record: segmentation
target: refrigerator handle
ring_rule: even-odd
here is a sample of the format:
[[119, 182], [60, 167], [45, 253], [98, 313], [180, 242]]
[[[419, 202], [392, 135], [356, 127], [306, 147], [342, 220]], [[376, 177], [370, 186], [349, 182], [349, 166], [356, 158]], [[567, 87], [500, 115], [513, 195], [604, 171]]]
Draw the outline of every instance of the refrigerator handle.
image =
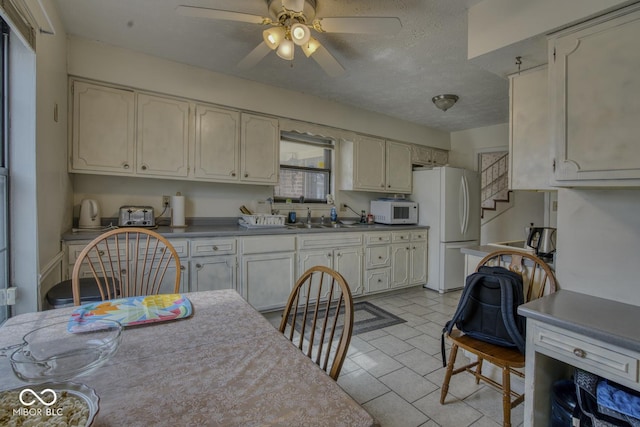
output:
[[461, 232], [463, 235], [467, 233], [469, 220], [469, 190], [467, 178], [463, 174], [462, 179], [462, 189], [463, 205], [462, 203], [463, 210], [463, 214], [461, 224]]

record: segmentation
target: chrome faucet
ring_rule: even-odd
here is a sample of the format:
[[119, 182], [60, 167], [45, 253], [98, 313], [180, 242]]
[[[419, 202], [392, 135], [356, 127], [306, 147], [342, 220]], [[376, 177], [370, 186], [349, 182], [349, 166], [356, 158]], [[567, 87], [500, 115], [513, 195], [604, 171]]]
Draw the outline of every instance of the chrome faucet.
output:
[[309, 206], [307, 209], [307, 224], [311, 224], [311, 212]]

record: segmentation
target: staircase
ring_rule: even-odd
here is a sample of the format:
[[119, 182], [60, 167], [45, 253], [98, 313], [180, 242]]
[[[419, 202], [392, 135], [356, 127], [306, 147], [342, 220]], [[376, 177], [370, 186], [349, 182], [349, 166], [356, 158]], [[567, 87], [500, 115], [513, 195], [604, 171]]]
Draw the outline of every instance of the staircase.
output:
[[[484, 218], [485, 211], [495, 211], [499, 202], [509, 202], [510, 196], [510, 191], [508, 187], [508, 152], [502, 153], [486, 153], [490, 156], [493, 155], [492, 157], [484, 159], [481, 173], [481, 217]], [[488, 163], [485, 167], [484, 162]]]

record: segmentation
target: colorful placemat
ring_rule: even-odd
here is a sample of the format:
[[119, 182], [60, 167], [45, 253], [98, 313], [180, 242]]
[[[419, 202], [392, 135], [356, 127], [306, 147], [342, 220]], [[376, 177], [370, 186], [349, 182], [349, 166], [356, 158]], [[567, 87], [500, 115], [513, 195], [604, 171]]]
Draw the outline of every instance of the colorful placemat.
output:
[[117, 320], [123, 326], [129, 326], [173, 320], [188, 317], [193, 313], [192, 306], [189, 300], [181, 294], [157, 294], [159, 295], [140, 296], [116, 299], [89, 303], [81, 306], [74, 310], [69, 321], [68, 330], [73, 333], [79, 324], [85, 324], [101, 319]]

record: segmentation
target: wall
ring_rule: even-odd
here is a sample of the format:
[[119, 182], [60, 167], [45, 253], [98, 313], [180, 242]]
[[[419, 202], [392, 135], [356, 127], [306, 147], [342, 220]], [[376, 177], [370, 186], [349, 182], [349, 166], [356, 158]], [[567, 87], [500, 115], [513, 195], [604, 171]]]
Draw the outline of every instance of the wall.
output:
[[[507, 204], [499, 204], [499, 210], [494, 213], [487, 213], [482, 221], [481, 230], [481, 244], [505, 241], [524, 240], [524, 227], [530, 223], [541, 225], [545, 223], [545, 198], [544, 193], [524, 191], [512, 191], [511, 196], [511, 202]], [[478, 170], [478, 154], [482, 152], [501, 151], [508, 151], [509, 131], [509, 125], [507, 123], [451, 133], [451, 149], [449, 158], [451, 165], [473, 170]]]
[[635, 305], [640, 305], [640, 294], [639, 290], [640, 266], [638, 259], [640, 246], [640, 190], [579, 190], [563, 189], [558, 191], [558, 220], [557, 265], [556, 272], [559, 285], [562, 289], [580, 292]]
[[61, 31], [62, 25], [51, 2], [42, 2], [56, 31], [55, 36], [38, 33], [36, 45], [36, 95], [37, 99], [36, 122], [36, 138], [37, 198], [38, 214], [38, 248], [41, 295], [45, 295], [50, 288], [61, 280], [61, 263], [62, 257], [60, 239], [60, 235], [69, 228], [71, 221], [72, 192], [70, 176], [67, 172], [67, 100], [66, 43], [66, 35]]

